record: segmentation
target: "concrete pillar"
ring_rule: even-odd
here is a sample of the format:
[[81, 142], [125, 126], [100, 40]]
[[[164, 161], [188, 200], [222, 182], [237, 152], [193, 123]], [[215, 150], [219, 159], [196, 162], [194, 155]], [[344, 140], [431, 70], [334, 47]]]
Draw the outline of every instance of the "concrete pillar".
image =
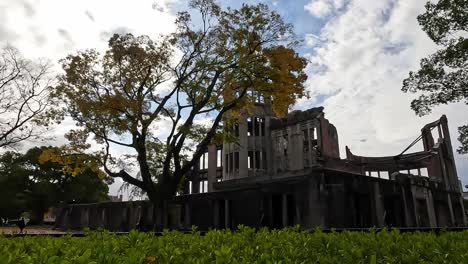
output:
[[165, 202], [164, 200], [163, 204], [163, 208], [161, 214], [162, 225], [163, 229], [167, 228], [168, 226], [169, 207], [169, 205], [166, 200]]
[[374, 199], [373, 204], [376, 222], [374, 223], [378, 226], [381, 227], [385, 225], [384, 216], [384, 208], [382, 200], [382, 195], [380, 191], [380, 189], [379, 182], [374, 182], [373, 185], [373, 195]]
[[313, 156], [312, 141], [314, 138], [314, 129], [315, 128], [311, 127], [310, 123], [308, 124], [307, 125], [307, 134], [308, 138], [306, 139], [308, 143], [308, 158], [307, 156], [308, 162], [308, 166], [311, 167], [313, 166], [313, 163], [315, 163], [315, 160]]
[[466, 208], [464, 206], [464, 197], [463, 199], [462, 195], [458, 195], [459, 203], [461, 207], [462, 219], [463, 222], [461, 223], [463, 226], [467, 226], [468, 225], [468, 221], [467, 216], [465, 212]]
[[184, 224], [186, 229], [191, 229], [191, 219], [190, 206], [188, 202], [185, 202], [184, 207]]
[[288, 143], [288, 149], [289, 169], [292, 170], [300, 170], [304, 168], [303, 161], [303, 147], [302, 132], [300, 129], [300, 125], [295, 125], [297, 126], [292, 127], [291, 131], [290, 140]]
[[216, 228], [220, 228], [220, 224], [219, 213], [220, 208], [219, 202], [218, 200], [214, 200], [213, 203], [214, 210], [213, 211], [214, 217], [213, 221], [214, 223], [214, 227]]
[[439, 161], [438, 159], [439, 164], [438, 165], [440, 169], [442, 177], [443, 180], [446, 187], [448, 187], [448, 190], [450, 190], [451, 182], [448, 175], [446, 165], [444, 161], [445, 161], [444, 155], [442, 151], [439, 151], [437, 157], [438, 155]]
[[411, 214], [409, 209], [408, 202], [406, 198], [406, 194], [405, 190], [403, 186], [401, 186], [401, 194], [403, 198], [403, 202], [404, 216], [405, 227], [410, 227], [411, 225], [411, 220], [410, 216]]
[[325, 197], [326, 193], [324, 186], [318, 182], [316, 178], [310, 178], [308, 184], [308, 188], [307, 195], [308, 193], [307, 201], [308, 207], [305, 213], [305, 218], [306, 218], [304, 227], [311, 228], [319, 226], [325, 227], [324, 215], [322, 207], [322, 201], [321, 197]]
[[89, 227], [89, 208], [84, 208], [86, 207], [82, 208], [82, 212], [80, 218], [81, 216], [80, 223], [81, 227]]
[[207, 178], [208, 182], [207, 191], [212, 193], [213, 189], [213, 185], [216, 181], [217, 163], [217, 149], [216, 145], [213, 144], [208, 146], [208, 172]]
[[222, 173], [222, 177], [223, 181], [226, 180], [230, 179], [230, 176], [228, 172], [228, 161], [226, 157], [226, 154], [230, 152], [230, 144], [228, 143], [223, 143], [222, 154], [222, 164], [223, 168]]
[[224, 200], [225, 206], [225, 228], [227, 229], [231, 228], [230, 223], [231, 222], [230, 219], [230, 211], [229, 200]]
[[411, 193], [413, 206], [414, 214], [415, 225], [416, 227], [420, 227], [419, 214], [417, 210], [416, 192], [415, 188], [416, 188], [415, 186], [411, 186]]
[[437, 227], [437, 222], [436, 218], [435, 211], [434, 203], [432, 194], [430, 190], [427, 190], [426, 201], [427, 210], [428, 214], [430, 227], [434, 227], [433, 228]]
[[274, 156], [273, 143], [272, 145], [273, 140], [271, 136], [270, 128], [271, 118], [267, 116], [266, 118], [265, 116], [265, 132], [264, 143], [266, 155], [266, 161], [267, 159], [266, 166], [266, 170], [267, 174], [271, 176], [274, 172], [275, 171], [274, 166]]
[[447, 204], [449, 211], [450, 215], [451, 225], [454, 226], [455, 224], [455, 217], [452, 204], [450, 193], [447, 193]]
[[288, 225], [288, 216], [287, 199], [287, 194], [282, 194], [282, 221], [283, 227], [287, 227]]
[[[439, 121], [441, 121], [441, 125], [439, 125], [439, 129], [441, 127], [443, 134], [444, 139], [444, 143], [447, 148], [448, 158], [448, 160], [446, 160], [446, 165], [448, 173], [449, 180], [453, 188], [459, 189], [459, 181], [458, 177], [455, 163], [454, 159], [453, 150], [451, 143], [451, 140], [448, 126], [448, 122], [447, 118], [444, 114]], [[462, 191], [460, 188], [460, 192]]]
[[269, 221], [268, 224], [271, 228], [274, 224], [273, 215], [273, 197], [272, 195], [268, 195], [267, 202], [267, 207], [268, 216]]
[[235, 171], [236, 169], [234, 168], [234, 173], [232, 173], [233, 177], [231, 178], [238, 178], [247, 177], [248, 175], [248, 138], [247, 131], [248, 133], [247, 122], [247, 116], [246, 116], [241, 120], [239, 120], [239, 138], [238, 142], [239, 146], [239, 169], [237, 173]]

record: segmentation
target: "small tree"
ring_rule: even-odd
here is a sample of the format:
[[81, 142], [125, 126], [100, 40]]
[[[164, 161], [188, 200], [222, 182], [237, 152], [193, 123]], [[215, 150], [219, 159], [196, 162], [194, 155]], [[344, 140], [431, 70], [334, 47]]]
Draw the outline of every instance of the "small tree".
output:
[[18, 50], [9, 46], [5, 46], [0, 52], [0, 148], [8, 146], [13, 146], [18, 143], [27, 139], [37, 138], [43, 131], [37, 127], [48, 124], [49, 118], [45, 115], [45, 111], [50, 104], [48, 91], [48, 87], [53, 79], [49, 77], [50, 64], [43, 61], [33, 62], [22, 57]]
[[69, 203], [84, 203], [97, 202], [107, 200], [108, 186], [107, 184], [112, 182], [112, 178], [108, 177], [105, 173], [92, 167], [81, 164], [76, 166], [81, 168], [79, 173], [75, 173], [62, 164], [51, 160], [44, 162], [40, 160], [41, 154], [47, 150], [53, 150], [54, 148], [45, 147], [29, 149], [25, 154], [11, 152], [7, 152], [0, 156], [0, 211], [3, 217], [18, 217], [21, 212], [30, 211], [33, 223], [41, 223], [45, 212], [51, 207], [57, 206]]
[[[303, 71], [307, 62], [292, 49], [297, 43], [290, 25], [284, 22], [278, 14], [269, 10], [266, 5], [244, 5], [239, 9], [222, 9], [211, 0], [196, 0], [189, 3], [199, 17], [200, 26], [193, 25], [190, 14], [186, 12], [179, 13], [176, 20], [177, 30], [172, 35], [161, 37], [155, 42], [146, 36], [114, 35], [109, 42], [109, 48], [102, 57], [93, 49], [69, 56], [62, 61], [65, 74], [56, 88], [55, 95], [67, 105], [64, 109], [82, 128], [68, 134], [72, 145], [62, 153], [62, 157], [78, 158], [80, 156], [68, 154], [86, 151], [86, 139], [90, 133], [98, 143], [103, 144], [103, 150], [96, 154], [97, 160], [111, 177], [120, 177], [126, 182], [142, 189], [157, 208], [161, 208], [162, 201], [175, 194], [182, 179], [203, 153], [203, 149], [220, 134], [219, 127], [228, 112], [232, 115], [255, 104], [255, 98], [247, 91], [252, 91], [272, 100], [273, 109], [281, 116], [298, 97], [304, 95], [303, 82], [307, 79]], [[126, 148], [135, 154], [139, 177], [132, 176], [126, 168], [119, 165], [112, 151], [113, 147]], [[207, 117], [211, 119], [211, 124], [206, 126], [198, 124], [197, 120]], [[193, 150], [191, 143], [196, 142], [200, 147]], [[164, 138], [156, 135], [163, 132]], [[165, 121], [164, 126], [158, 121]]]
[[[428, 57], [421, 60], [420, 69], [416, 72], [410, 72], [408, 78], [403, 81], [403, 86], [402, 90], [405, 92], [422, 93], [418, 98], [412, 101], [411, 108], [420, 116], [430, 113], [432, 107], [437, 105], [463, 101], [468, 105], [468, 41], [467, 37], [468, 31], [468, 0], [440, 0], [437, 4], [426, 2], [426, 12], [418, 16], [418, 21], [430, 38], [437, 44], [443, 48]], [[468, 125], [459, 127], [459, 140], [462, 144], [458, 150], [459, 153], [468, 153]]]

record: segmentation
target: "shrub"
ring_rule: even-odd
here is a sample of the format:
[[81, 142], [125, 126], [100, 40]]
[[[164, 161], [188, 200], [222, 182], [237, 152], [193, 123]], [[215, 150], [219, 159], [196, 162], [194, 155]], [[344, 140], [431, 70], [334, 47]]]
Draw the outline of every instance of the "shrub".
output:
[[195, 231], [187, 235], [176, 231], [166, 231], [159, 237], [152, 234], [133, 231], [128, 235], [115, 235], [108, 232], [88, 232], [86, 237], [71, 237], [70, 235], [58, 238], [44, 236], [30, 237], [16, 237], [0, 236], [0, 263], [199, 263], [396, 263], [468, 263], [468, 231], [458, 232], [443, 232], [438, 235], [431, 233], [401, 233], [396, 230], [364, 233], [360, 232], [324, 233], [319, 230], [311, 232], [303, 231], [293, 228], [270, 231], [266, 229], [257, 230], [241, 226], [238, 231], [222, 230], [212, 230], [203, 235]]

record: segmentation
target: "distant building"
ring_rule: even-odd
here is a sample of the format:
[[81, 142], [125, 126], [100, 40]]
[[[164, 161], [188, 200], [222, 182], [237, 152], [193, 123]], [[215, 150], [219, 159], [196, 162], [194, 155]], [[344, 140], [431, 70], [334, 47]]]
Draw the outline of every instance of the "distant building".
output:
[[109, 200], [112, 202], [122, 202], [123, 200], [123, 195], [108, 195]]
[[[201, 230], [211, 228], [234, 228], [240, 224], [257, 227], [266, 226], [274, 229], [298, 224], [305, 228], [322, 227], [339, 227], [348, 228], [393, 226], [404, 227], [441, 227], [466, 225], [466, 216], [447, 123], [445, 116], [423, 127], [420, 135], [410, 147], [422, 140], [424, 151], [408, 153], [409, 148], [397, 156], [375, 157], [356, 156], [347, 146], [345, 160], [340, 158], [337, 129], [326, 119], [322, 106], [304, 111], [294, 111], [282, 118], [275, 117], [268, 102], [261, 101], [251, 113], [246, 113], [231, 129], [238, 140], [217, 146], [208, 146], [198, 165], [187, 175], [182, 194], [167, 201], [167, 212], [164, 217], [154, 218], [150, 202], [122, 203], [117, 207], [103, 204], [87, 205], [73, 205], [64, 209], [58, 227], [66, 228], [72, 219], [82, 219], [72, 225], [76, 227], [90, 226], [103, 226], [110, 229], [127, 230], [135, 227], [139, 218], [159, 229], [164, 227], [186, 229], [196, 224]], [[97, 218], [90, 215], [103, 216]]]

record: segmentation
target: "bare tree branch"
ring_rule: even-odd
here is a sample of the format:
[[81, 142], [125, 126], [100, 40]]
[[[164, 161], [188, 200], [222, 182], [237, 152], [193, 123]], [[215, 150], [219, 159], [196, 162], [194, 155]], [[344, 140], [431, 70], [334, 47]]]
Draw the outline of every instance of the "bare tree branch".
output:
[[50, 76], [50, 65], [43, 61], [33, 62], [22, 57], [18, 50], [10, 46], [5, 46], [0, 52], [0, 147], [13, 146], [27, 139], [37, 139], [42, 133], [45, 127], [39, 128], [42, 125], [47, 125], [49, 116], [45, 115], [45, 110], [50, 106], [51, 102], [49, 99], [49, 87], [53, 80]]

